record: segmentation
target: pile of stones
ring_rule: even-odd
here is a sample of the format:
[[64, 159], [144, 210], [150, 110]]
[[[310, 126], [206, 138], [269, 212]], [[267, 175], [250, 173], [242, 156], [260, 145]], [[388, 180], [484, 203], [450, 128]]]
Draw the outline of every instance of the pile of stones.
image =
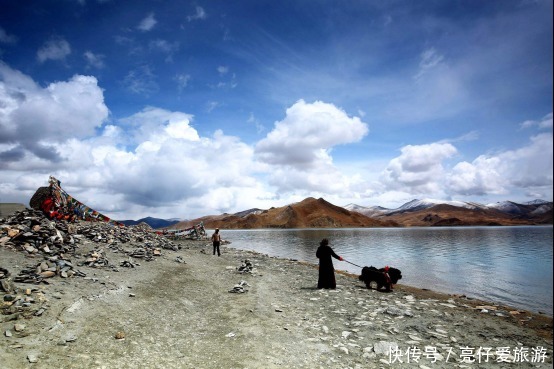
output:
[[[119, 267], [132, 268], [139, 266], [134, 258], [150, 261], [162, 255], [162, 250], [177, 250], [181, 248], [162, 235], [153, 231], [147, 224], [143, 223], [137, 226], [121, 227], [102, 222], [50, 220], [39, 210], [25, 209], [0, 218], [0, 247], [24, 254], [27, 266], [5, 265], [5, 260], [0, 260], [0, 323], [23, 318], [27, 319], [42, 315], [48, 308], [44, 290], [33, 285], [50, 284], [52, 279], [61, 278], [68, 282], [75, 277], [82, 277], [96, 281], [95, 277], [87, 277], [88, 268], [97, 268], [117, 272]], [[115, 255], [122, 261], [118, 264], [110, 261]]]
[[[148, 261], [154, 260], [156, 256], [161, 256], [161, 249], [177, 251], [180, 247], [162, 235], [155, 232], [145, 223], [129, 227], [119, 227], [103, 222], [96, 222], [78, 221], [74, 223], [49, 220], [40, 210], [27, 209], [13, 213], [8, 217], [0, 218], [0, 246], [24, 253], [31, 258], [42, 259], [20, 271], [18, 276], [14, 277], [14, 282], [31, 283], [47, 283], [47, 279], [57, 276], [67, 278], [87, 275], [77, 267], [85, 267], [115, 269], [115, 265], [110, 262], [106, 254], [106, 250], [110, 250], [115, 253], [124, 254], [130, 258], [138, 258]], [[81, 252], [79, 248], [87, 243], [95, 245], [95, 249], [87, 253]], [[2, 278], [9, 273], [6, 269], [0, 268], [0, 274]], [[129, 262], [119, 266], [133, 267], [139, 264]], [[71, 259], [83, 259], [76, 262]]]
[[254, 268], [252, 263], [247, 259], [237, 268], [237, 271], [242, 274], [249, 273], [251, 274]]
[[234, 293], [245, 293], [249, 291], [247, 290], [249, 289], [245, 288], [250, 286], [246, 281], [242, 280], [231, 289], [227, 292]]

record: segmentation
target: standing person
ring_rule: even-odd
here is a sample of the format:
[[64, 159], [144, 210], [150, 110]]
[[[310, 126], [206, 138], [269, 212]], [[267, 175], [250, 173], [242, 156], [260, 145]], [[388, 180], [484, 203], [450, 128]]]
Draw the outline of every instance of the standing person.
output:
[[329, 240], [325, 238], [321, 241], [316, 253], [316, 257], [320, 259], [319, 264], [319, 273], [318, 284], [317, 288], [319, 289], [323, 288], [328, 289], [336, 289], [336, 282], [333, 263], [331, 257], [333, 257], [341, 261], [344, 259], [337, 255], [332, 249], [329, 245]]
[[221, 256], [220, 250], [221, 236], [219, 233], [219, 229], [217, 228], [216, 227], [215, 231], [212, 236], [211, 239], [213, 243], [213, 255], [215, 255], [217, 249], [217, 251], [218, 256]]

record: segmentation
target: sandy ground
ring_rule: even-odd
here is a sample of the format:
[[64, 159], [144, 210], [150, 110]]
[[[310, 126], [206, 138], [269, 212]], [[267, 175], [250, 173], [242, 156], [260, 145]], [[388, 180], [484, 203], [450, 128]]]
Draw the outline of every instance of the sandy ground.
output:
[[[31, 306], [19, 314], [0, 315], [0, 368], [346, 368], [552, 368], [552, 318], [467, 299], [462, 296], [444, 295], [399, 285], [390, 293], [369, 290], [353, 276], [337, 272], [338, 289], [334, 290], [316, 290], [318, 271], [314, 265], [223, 247], [221, 257], [213, 256], [207, 241], [182, 241], [180, 251], [163, 250], [162, 255], [150, 262], [134, 259], [135, 268], [118, 267], [116, 271], [106, 268], [79, 267], [87, 277], [51, 278], [48, 284], [17, 284], [19, 297], [31, 299]], [[16, 274], [22, 267], [38, 263], [23, 253], [0, 247], [0, 266]], [[128, 257], [106, 249], [111, 264], [117, 265]], [[237, 269], [248, 259], [255, 268], [249, 273], [240, 273]], [[247, 292], [241, 293], [228, 292], [241, 282]], [[88, 242], [80, 247], [83, 254], [98, 245]], [[177, 262], [179, 256], [185, 263]]]

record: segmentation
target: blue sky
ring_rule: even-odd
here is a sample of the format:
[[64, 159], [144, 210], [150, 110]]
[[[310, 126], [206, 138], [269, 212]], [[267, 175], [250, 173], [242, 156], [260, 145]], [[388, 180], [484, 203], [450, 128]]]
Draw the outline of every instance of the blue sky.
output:
[[34, 191], [54, 175], [72, 196], [115, 219], [137, 219], [144, 216], [191, 218], [204, 215], [286, 205], [309, 196], [322, 197], [334, 204], [397, 207], [417, 197], [489, 203], [506, 200], [524, 202], [539, 198], [552, 201], [553, 166], [552, 109], [553, 52], [552, 1], [213, 1], [127, 1], [105, 0], [14, 1], [0, 1], [0, 202], [28, 202]]

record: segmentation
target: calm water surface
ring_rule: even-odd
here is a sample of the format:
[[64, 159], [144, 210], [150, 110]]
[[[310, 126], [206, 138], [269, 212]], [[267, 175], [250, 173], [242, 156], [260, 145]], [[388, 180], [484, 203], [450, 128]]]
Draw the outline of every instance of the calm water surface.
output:
[[[553, 226], [533, 226], [529, 227], [462, 227], [428, 228], [312, 229], [276, 230], [272, 229], [254, 230], [222, 230], [222, 238], [232, 242], [231, 247], [264, 253], [274, 256], [292, 258], [314, 263], [318, 262], [315, 253], [321, 239], [328, 238], [335, 252], [347, 260], [357, 265], [383, 267], [387, 265], [401, 269], [403, 276], [401, 284], [442, 292], [464, 294], [468, 296], [534, 311], [540, 311], [552, 316], [553, 282]], [[345, 262], [334, 260], [335, 268], [359, 274], [361, 269]], [[318, 280], [314, 271], [314, 284]]]

